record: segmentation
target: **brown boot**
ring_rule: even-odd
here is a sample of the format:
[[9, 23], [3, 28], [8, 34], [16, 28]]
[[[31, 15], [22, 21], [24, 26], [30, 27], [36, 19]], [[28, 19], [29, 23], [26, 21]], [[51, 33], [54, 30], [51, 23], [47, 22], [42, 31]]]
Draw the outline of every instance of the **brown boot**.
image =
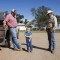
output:
[[13, 49], [16, 51], [22, 51], [18, 48]]
[[22, 48], [21, 47], [17, 49], [19, 49], [21, 52]]
[[0, 52], [2, 50], [0, 47]]

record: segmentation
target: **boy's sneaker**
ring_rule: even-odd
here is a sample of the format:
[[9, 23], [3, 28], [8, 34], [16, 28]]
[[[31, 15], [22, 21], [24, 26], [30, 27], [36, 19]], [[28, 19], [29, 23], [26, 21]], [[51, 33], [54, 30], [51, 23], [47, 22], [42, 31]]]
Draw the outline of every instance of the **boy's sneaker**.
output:
[[28, 53], [31, 51], [27, 50]]
[[29, 51], [32, 53], [32, 50]]
[[51, 53], [54, 54], [55, 52], [55, 50], [51, 50]]
[[51, 49], [49, 48], [46, 50], [51, 51]]

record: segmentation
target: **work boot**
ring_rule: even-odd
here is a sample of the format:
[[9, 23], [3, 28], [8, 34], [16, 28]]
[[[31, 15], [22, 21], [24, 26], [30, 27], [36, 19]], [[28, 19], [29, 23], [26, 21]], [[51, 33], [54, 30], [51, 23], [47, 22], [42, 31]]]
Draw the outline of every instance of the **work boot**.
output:
[[20, 51], [22, 50], [18, 48], [14, 48], [15, 51]]
[[21, 52], [22, 48], [20, 47], [21, 48], [17, 48], [20, 49]]
[[2, 50], [0, 47], [0, 52]]

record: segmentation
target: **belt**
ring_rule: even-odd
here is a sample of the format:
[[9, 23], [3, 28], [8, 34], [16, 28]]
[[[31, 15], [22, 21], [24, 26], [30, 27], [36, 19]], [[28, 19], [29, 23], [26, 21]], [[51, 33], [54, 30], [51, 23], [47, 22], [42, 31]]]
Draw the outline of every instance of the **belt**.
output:
[[11, 28], [17, 28], [15, 27], [8, 27]]

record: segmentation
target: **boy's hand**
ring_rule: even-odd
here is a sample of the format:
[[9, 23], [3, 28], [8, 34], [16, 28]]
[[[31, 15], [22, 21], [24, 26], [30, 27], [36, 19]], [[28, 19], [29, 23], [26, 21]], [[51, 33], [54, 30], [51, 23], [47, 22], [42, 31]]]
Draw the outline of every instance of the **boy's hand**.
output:
[[29, 41], [30, 43], [30, 38]]

